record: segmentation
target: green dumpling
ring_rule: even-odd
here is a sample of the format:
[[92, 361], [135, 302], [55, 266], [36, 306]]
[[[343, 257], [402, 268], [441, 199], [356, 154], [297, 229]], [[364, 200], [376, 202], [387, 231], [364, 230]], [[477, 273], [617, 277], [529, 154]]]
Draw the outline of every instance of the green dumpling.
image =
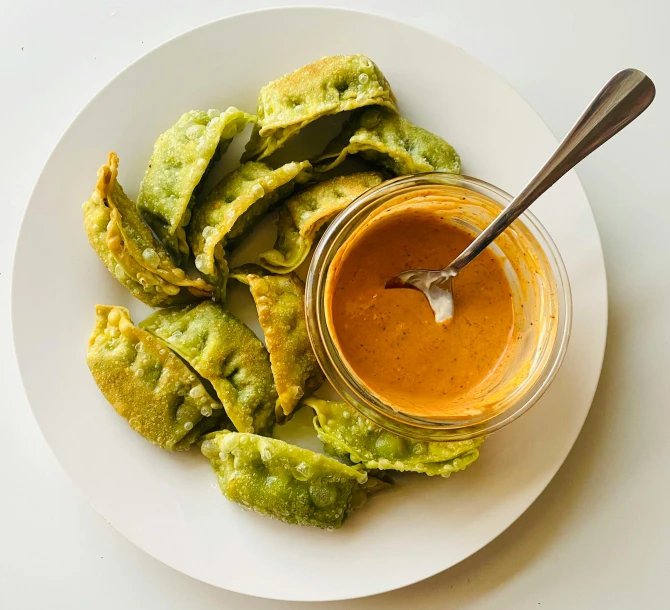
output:
[[96, 305], [96, 324], [89, 341], [87, 363], [97, 385], [119, 415], [125, 418], [134, 430], [158, 446], [170, 450], [185, 450], [203, 433], [226, 427], [229, 423], [221, 404], [210, 396], [203, 384], [181, 359], [151, 334], [134, 326], [126, 308]]
[[150, 293], [137, 281], [127, 274], [123, 268], [116, 260], [107, 246], [107, 228], [111, 221], [110, 208], [103, 204], [103, 199], [96, 186], [96, 190], [88, 201], [83, 204], [84, 220], [85, 228], [89, 242], [110, 273], [138, 299], [153, 307], [161, 307], [166, 301], [169, 305], [175, 297], [162, 292], [158, 293], [154, 291]]
[[150, 306], [161, 307], [192, 301], [196, 299], [211, 296], [212, 288], [204, 280], [189, 278], [182, 269], [177, 267], [165, 249], [139, 215], [135, 205], [126, 195], [118, 182], [118, 156], [111, 152], [107, 164], [99, 168], [96, 186], [90, 198], [83, 205], [84, 222], [89, 242], [110, 272], [138, 299]]
[[240, 270], [233, 270], [231, 277], [248, 285], [257, 308], [259, 320], [270, 356], [271, 367], [278, 396], [276, 413], [278, 421], [282, 422], [284, 418], [290, 416], [303, 398], [310, 395], [324, 383], [325, 379], [314, 354], [307, 331], [304, 304], [304, 284], [295, 274], [281, 275], [258, 275]]
[[406, 471], [449, 477], [451, 473], [463, 470], [477, 459], [483, 438], [452, 442], [426, 442], [405, 438], [384, 429], [366, 418], [348, 404], [308, 398], [303, 403], [316, 411], [314, 425], [319, 438], [330, 453], [349, 460], [356, 464], [361, 464], [367, 469]]
[[195, 256], [195, 265], [215, 287], [216, 298], [225, 301], [225, 290], [228, 274], [226, 250], [236, 247], [271, 207], [292, 193], [296, 182], [306, 182], [311, 166], [309, 162], [289, 162], [276, 170], [263, 163], [251, 162], [244, 164], [223, 178], [204, 201], [194, 207], [192, 220], [188, 228], [188, 240]]
[[198, 374], [211, 383], [232, 422], [239, 431], [271, 434], [275, 419], [275, 405], [277, 398], [268, 353], [261, 342], [247, 326], [220, 306], [210, 301], [204, 301], [196, 305], [159, 310], [139, 324], [140, 328], [149, 332], [165, 343], [188, 363]]
[[368, 476], [365, 472], [348, 466], [330, 458], [279, 440], [243, 433], [223, 432], [208, 435], [202, 442], [201, 451], [211, 461], [222, 491], [227, 498], [259, 513], [273, 517], [286, 523], [331, 529], [340, 528], [353, 509], [359, 507], [365, 500], [368, 494], [386, 486], [380, 481]]
[[343, 176], [339, 176], [311, 186], [289, 198], [282, 206], [279, 212], [277, 240], [273, 249], [260, 253], [259, 264], [270, 271], [281, 274], [293, 271], [299, 267], [307, 257], [318, 233], [325, 223], [331, 220], [364, 192], [383, 181], [383, 175], [378, 172], [363, 172]]
[[351, 116], [338, 136], [334, 138], [315, 162], [315, 171], [325, 172], [341, 164], [348, 155], [358, 154], [365, 160], [387, 169], [397, 176], [421, 172], [442, 171], [457, 174], [461, 173], [461, 164], [459, 155], [451, 145], [440, 137], [414, 124], [395, 113], [383, 108], [371, 108]]
[[255, 117], [230, 106], [224, 113], [217, 110], [187, 112], [169, 129], [161, 135], [155, 143], [153, 153], [140, 188], [137, 205], [143, 217], [159, 237], [177, 263], [182, 262], [189, 252], [184, 229], [189, 222], [191, 209], [194, 202], [194, 193], [208, 170], [227, 149], [235, 136], [240, 133], [249, 122], [255, 121]]
[[257, 110], [258, 119], [242, 160], [261, 159], [268, 156], [281, 147], [305, 126], [321, 117], [372, 105], [384, 106], [397, 113], [395, 98], [388, 82], [377, 66], [368, 58], [362, 55], [338, 55], [323, 58], [271, 82], [262, 88], [259, 94]]

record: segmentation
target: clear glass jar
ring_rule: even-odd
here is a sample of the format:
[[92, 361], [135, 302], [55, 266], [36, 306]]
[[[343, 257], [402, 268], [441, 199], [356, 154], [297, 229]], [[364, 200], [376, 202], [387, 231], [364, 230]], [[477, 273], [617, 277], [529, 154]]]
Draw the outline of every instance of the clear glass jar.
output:
[[[328, 379], [340, 396], [372, 421], [398, 434], [423, 440], [444, 441], [462, 440], [490, 434], [509, 424], [528, 410], [544, 393], [557, 373], [567, 349], [571, 326], [571, 295], [565, 266], [552, 240], [536, 218], [527, 211], [491, 246], [503, 265], [512, 289], [515, 314], [515, 331], [521, 339], [516, 343], [514, 356], [493, 386], [480, 396], [483, 407], [477, 415], [438, 420], [410, 415], [399, 410], [379, 395], [371, 391], [350, 367], [339, 352], [330, 327], [326, 293], [328, 273], [336, 254], [352, 234], [375, 214], [394, 205], [406, 204], [413, 194], [430, 192], [438, 200], [460, 194], [457, 221], [476, 235], [512, 200], [510, 195], [490, 184], [474, 178], [436, 172], [396, 178], [366, 192], [345, 209], [330, 225], [317, 245], [306, 279], [306, 313], [309, 335], [317, 358]], [[532, 265], [524, 264], [525, 259], [532, 260]]]

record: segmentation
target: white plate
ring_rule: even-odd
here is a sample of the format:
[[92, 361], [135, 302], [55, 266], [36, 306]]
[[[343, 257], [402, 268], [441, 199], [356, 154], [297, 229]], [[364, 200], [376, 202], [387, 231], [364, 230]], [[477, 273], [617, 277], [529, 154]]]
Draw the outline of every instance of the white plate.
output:
[[[607, 309], [605, 272], [597, 230], [585, 195], [575, 173], [568, 175], [532, 208], [555, 240], [567, 264], [574, 298], [573, 336], [562, 370], [543, 399], [523, 418], [485, 443], [479, 463], [449, 480], [411, 475], [390, 492], [373, 498], [339, 532], [289, 526], [240, 509], [220, 495], [208, 463], [196, 451], [174, 455], [157, 449], [134, 433], [103, 399], [85, 365], [85, 352], [96, 303], [131, 305], [138, 322], [143, 311], [108, 273], [86, 242], [80, 206], [93, 189], [96, 171], [111, 149], [120, 154], [120, 182], [135, 196], [155, 138], [187, 109], [234, 106], [253, 111], [258, 90], [267, 81], [324, 55], [361, 52], [373, 58], [389, 78], [405, 116], [450, 140], [461, 153], [466, 172], [516, 193], [557, 144], [555, 138], [524, 100], [495, 74], [464, 51], [416, 29], [375, 16], [334, 9], [296, 8], [257, 12], [218, 21], [182, 35], [145, 56], [121, 73], [90, 102], [63, 136], [39, 178], [24, 218], [15, 261], [13, 292], [14, 337], [23, 382], [36, 419], [59, 461], [96, 509], [124, 536], [160, 561], [198, 579], [235, 592], [287, 600], [334, 600], [375, 594], [413, 583], [453, 566], [495, 538], [526, 510], [554, 476], [575, 441], [591, 404], [600, 371], [605, 341]], [[251, 303], [243, 304], [250, 319]]]

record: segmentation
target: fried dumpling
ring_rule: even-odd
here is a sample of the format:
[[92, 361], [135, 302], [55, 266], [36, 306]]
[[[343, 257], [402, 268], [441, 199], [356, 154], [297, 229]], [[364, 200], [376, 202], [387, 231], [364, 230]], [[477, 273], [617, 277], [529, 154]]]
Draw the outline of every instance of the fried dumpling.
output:
[[96, 187], [90, 198], [83, 205], [84, 222], [89, 241], [110, 272], [140, 300], [154, 308], [192, 301], [197, 298], [212, 296], [212, 287], [201, 279], [189, 278], [182, 269], [177, 267], [165, 249], [139, 215], [135, 205], [126, 195], [117, 180], [118, 172], [118, 156], [111, 152], [107, 163], [99, 169]]
[[223, 112], [216, 110], [187, 112], [169, 129], [160, 136], [155, 144], [148, 168], [141, 184], [137, 205], [143, 217], [162, 241], [177, 264], [182, 262], [189, 253], [184, 228], [188, 225], [195, 192], [207, 171], [228, 148], [233, 138], [243, 130], [248, 123], [256, 120], [254, 116], [231, 107]]
[[348, 155], [358, 154], [365, 160], [389, 170], [397, 176], [421, 172], [442, 171], [457, 174], [461, 172], [460, 157], [453, 147], [443, 139], [401, 117], [396, 113], [383, 108], [371, 108], [352, 115], [338, 136], [334, 138], [315, 162], [315, 170], [321, 172], [330, 170], [342, 163]]
[[248, 285], [257, 308], [260, 323], [269, 353], [273, 377], [279, 398], [277, 402], [277, 418], [280, 422], [292, 414], [302, 399], [310, 395], [324, 383], [325, 378], [317, 362], [307, 333], [304, 305], [304, 283], [294, 274], [261, 276], [233, 270], [231, 277]]
[[260, 254], [259, 263], [268, 270], [278, 274], [288, 273], [298, 268], [307, 257], [318, 232], [324, 224], [331, 220], [355, 199], [364, 192], [383, 181], [383, 175], [378, 172], [362, 172], [333, 178], [309, 187], [303, 191], [292, 196], [281, 206], [277, 223], [278, 233], [274, 248]]
[[193, 216], [188, 228], [188, 240], [195, 256], [195, 265], [215, 287], [217, 299], [224, 300], [228, 269], [226, 250], [236, 246], [274, 204], [291, 194], [296, 182], [306, 182], [311, 166], [309, 162], [289, 162], [276, 170], [263, 163], [247, 162], [223, 178], [203, 202], [197, 204], [193, 211]]
[[334, 459], [287, 443], [283, 441], [244, 433], [234, 433], [223, 431], [206, 436], [201, 446], [201, 451], [211, 462], [222, 491], [228, 499], [257, 512], [291, 524], [333, 529], [341, 527], [351, 512], [365, 501], [368, 494], [383, 488], [385, 484], [367, 475], [364, 471], [348, 466]]
[[255, 126], [243, 160], [265, 158], [282, 146], [308, 124], [321, 117], [372, 105], [383, 106], [397, 112], [396, 101], [389, 84], [379, 68], [368, 58], [362, 55], [338, 55], [323, 58], [269, 83], [260, 90], [257, 108], [258, 122]]
[[406, 438], [384, 429], [366, 418], [353, 408], [344, 403], [321, 400], [316, 398], [307, 398], [303, 404], [314, 409], [316, 414], [314, 424], [317, 434], [329, 453], [345, 458], [356, 464], [361, 464], [367, 469], [408, 471], [448, 477], [451, 473], [463, 470], [477, 459], [483, 438], [452, 442], [427, 442]]
[[163, 293], [147, 292], [142, 285], [125, 272], [123, 268], [119, 265], [107, 246], [107, 228], [110, 222], [110, 208], [102, 203], [103, 199], [96, 190], [92, 196], [83, 206], [85, 228], [90, 244], [104, 264], [114, 277], [136, 297], [150, 306], [159, 307], [166, 301], [171, 302], [175, 297]]
[[271, 434], [275, 419], [274, 413], [277, 396], [274, 386], [268, 353], [262, 343], [247, 326], [220, 306], [210, 301], [204, 301], [196, 305], [159, 310], [139, 324], [140, 328], [154, 335], [185, 360], [198, 374], [211, 383], [232, 422], [238, 431]]
[[96, 305], [96, 324], [88, 344], [87, 363], [97, 385], [119, 415], [125, 418], [134, 430], [158, 446], [171, 450], [186, 450], [201, 434], [230, 425], [221, 404], [212, 397], [199, 379], [181, 359], [151, 334], [134, 326], [126, 308]]

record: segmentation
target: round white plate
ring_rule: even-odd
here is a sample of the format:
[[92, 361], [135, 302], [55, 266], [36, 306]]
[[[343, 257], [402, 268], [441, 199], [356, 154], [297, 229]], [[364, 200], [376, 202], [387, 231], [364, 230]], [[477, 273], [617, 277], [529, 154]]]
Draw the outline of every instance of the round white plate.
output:
[[[176, 38], [140, 59], [111, 81], [76, 118], [55, 149], [39, 179], [26, 212], [15, 259], [12, 314], [17, 355], [26, 392], [39, 426], [61, 464], [92, 504], [123, 535], [157, 559], [193, 577], [235, 592], [286, 600], [333, 600], [376, 594], [416, 582], [456, 564], [495, 538], [523, 513], [549, 483], [575, 441], [590, 406], [600, 372], [605, 342], [607, 311], [605, 271], [598, 234], [586, 196], [574, 172], [563, 179], [532, 208], [557, 242], [568, 269], [574, 298], [573, 334], [565, 362], [550, 390], [527, 415], [485, 443], [480, 460], [470, 469], [448, 480], [409, 475], [390, 492], [373, 497], [340, 531], [329, 532], [286, 525], [241, 509], [221, 496], [208, 463], [197, 450], [175, 455], [159, 450], [134, 433], [103, 399], [85, 365], [86, 342], [93, 325], [95, 303], [130, 305], [136, 321], [145, 313], [103, 267], [86, 241], [80, 207], [94, 186], [96, 171], [112, 149], [120, 155], [120, 181], [134, 197], [156, 138], [187, 109], [236, 106], [253, 112], [258, 89], [270, 80], [324, 55], [364, 53], [377, 62], [392, 84], [404, 116], [447, 138], [462, 155], [465, 172], [516, 193], [555, 147], [556, 139], [525, 101], [487, 67], [451, 44], [399, 23], [374, 16], [336, 9], [295, 8], [251, 13], [211, 23]], [[245, 319], [252, 319], [252, 304], [239, 293], [236, 300]], [[241, 143], [228, 157], [235, 162]]]

